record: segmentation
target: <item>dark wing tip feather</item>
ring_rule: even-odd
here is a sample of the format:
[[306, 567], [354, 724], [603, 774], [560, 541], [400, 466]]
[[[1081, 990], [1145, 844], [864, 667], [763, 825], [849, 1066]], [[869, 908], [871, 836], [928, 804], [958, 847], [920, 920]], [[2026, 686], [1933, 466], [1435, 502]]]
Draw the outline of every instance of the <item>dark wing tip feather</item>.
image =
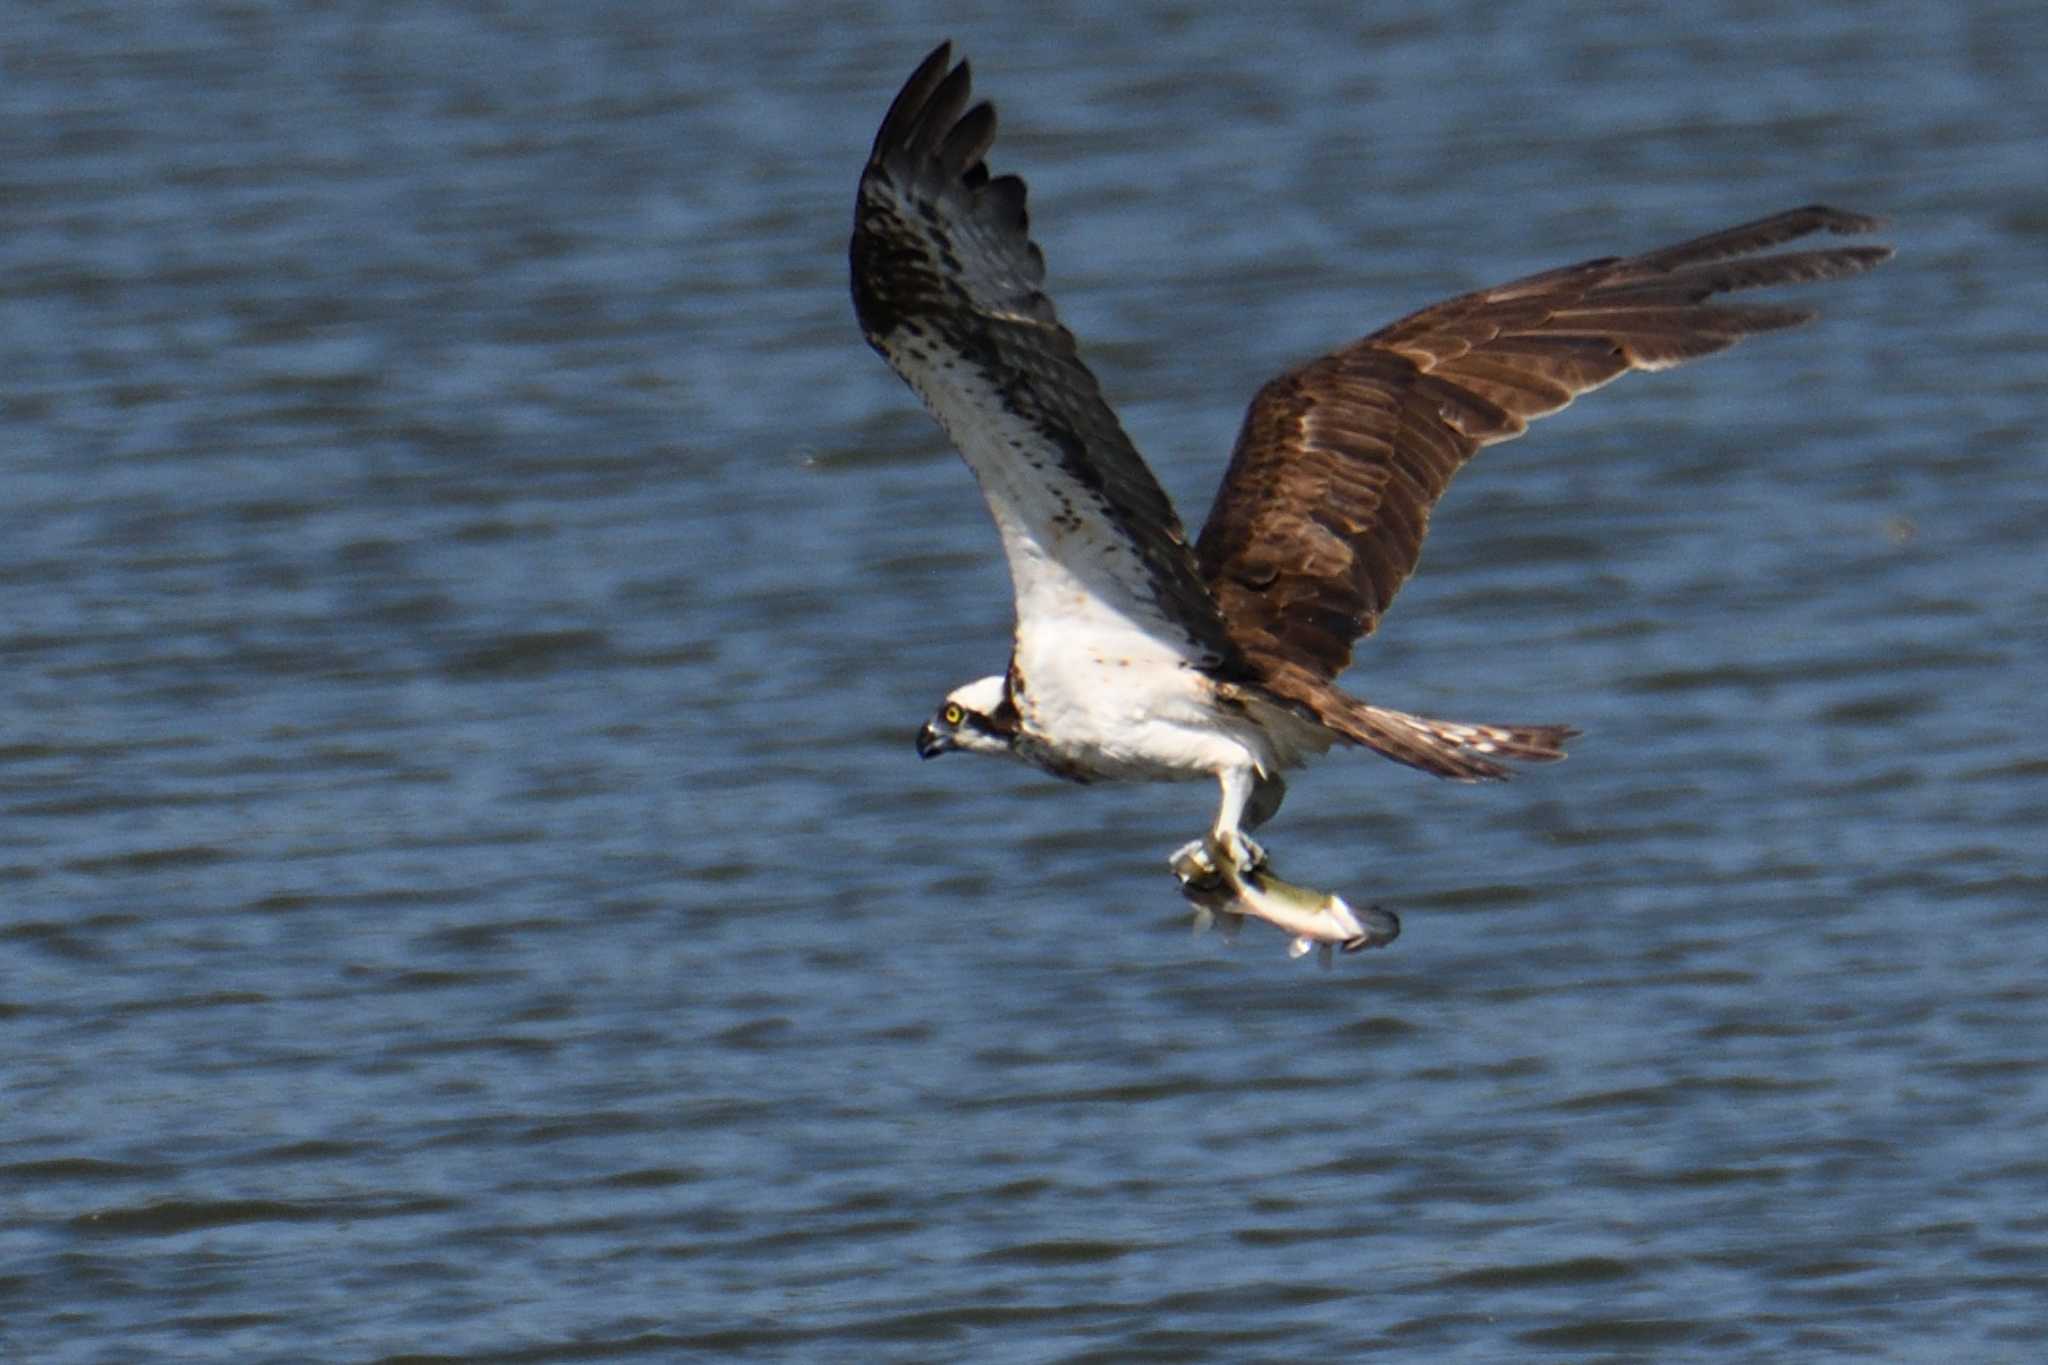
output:
[[985, 101], [971, 108], [955, 122], [939, 147], [936, 158], [940, 172], [949, 179], [966, 178], [974, 171], [979, 170], [982, 183], [986, 183], [987, 172], [981, 161], [995, 139], [997, 119], [993, 105]]
[[1840, 234], [1853, 234], [1880, 230], [1889, 225], [1889, 219], [1880, 215], [1870, 215], [1837, 209], [1824, 205], [1811, 205], [1805, 210], [1825, 220], [1823, 224], [1829, 231]]
[[893, 150], [907, 148], [923, 119], [926, 108], [935, 90], [946, 77], [951, 57], [951, 42], [947, 40], [939, 43], [923, 60], [893, 100], [879, 128], [871, 150], [870, 163], [880, 162]]
[[1016, 175], [1005, 175], [991, 179], [985, 186], [984, 199], [992, 213], [999, 214], [1007, 227], [1020, 234], [1028, 232], [1027, 189], [1024, 181]]
[[1768, 287], [1816, 282], [1862, 274], [1894, 255], [1890, 246], [1873, 245], [1763, 254], [1687, 263], [1664, 269], [1632, 262], [1619, 263], [1595, 292], [1599, 299], [1617, 301], [1637, 297], [1697, 303], [1718, 294]]
[[941, 80], [921, 110], [908, 146], [909, 150], [931, 155], [942, 146], [949, 130], [962, 118], [972, 94], [971, 66], [967, 60], [962, 59]]
[[[1034, 289], [1042, 274], [1042, 258], [1029, 240], [1024, 184], [1013, 176], [992, 179], [983, 158], [994, 143], [997, 119], [991, 103], [972, 104], [972, 71], [966, 58], [954, 63], [951, 42], [941, 42], [924, 58], [888, 107], [861, 178], [850, 252], [856, 310], [870, 343], [876, 344], [911, 312], [925, 312], [977, 286]], [[992, 234], [983, 239], [982, 275], [970, 283], [960, 273], [959, 232]], [[1040, 311], [1041, 304], [1026, 299], [1023, 311]]]
[[1647, 253], [1627, 263], [1655, 271], [1669, 271], [1682, 266], [1726, 260], [1737, 256], [1748, 256], [1823, 230], [1833, 235], [1858, 235], [1885, 227], [1886, 219], [1816, 204], [1778, 213]]
[[995, 140], [997, 119], [993, 105], [986, 101], [968, 108], [972, 90], [971, 64], [964, 58], [948, 69], [952, 44], [943, 41], [924, 59], [892, 103], [876, 136], [869, 160], [870, 169], [882, 167], [914, 175], [929, 168], [944, 182], [963, 181], [968, 189], [979, 189], [989, 181], [983, 158]]

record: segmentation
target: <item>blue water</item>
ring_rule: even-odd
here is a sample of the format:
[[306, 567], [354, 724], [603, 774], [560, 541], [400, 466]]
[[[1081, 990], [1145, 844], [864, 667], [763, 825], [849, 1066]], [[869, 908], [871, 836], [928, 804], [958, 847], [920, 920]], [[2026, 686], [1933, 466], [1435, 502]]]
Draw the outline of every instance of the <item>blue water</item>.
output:
[[[35, 1362], [393, 1360], [2031, 1360], [2048, 1325], [2047, 573], [2041, 406], [2048, 349], [2048, 22], [2035, 5], [1372, 5], [761, 6], [719, 20], [689, 3], [109, 6], [57, 0], [12, 9], [0, 58], [0, 1038], [0, 1358]], [[853, 326], [843, 263], [855, 176], [887, 99], [937, 38], [953, 36], [1004, 113], [996, 167], [1025, 174], [1061, 309], [1162, 480], [1198, 521], [1248, 396], [1271, 373], [1446, 293], [1819, 200], [1891, 215], [1898, 260], [1811, 296], [1824, 320], [1678, 372], [1626, 381], [1479, 458], [1442, 506], [1421, 572], [1359, 660], [1356, 690], [1423, 714], [1581, 726], [1571, 762], [1482, 790], [1339, 754], [1300, 779], [1266, 843], [1289, 875], [1401, 913], [1400, 942], [1317, 973], [1266, 927], [1195, 937], [1164, 860], [1212, 811], [1206, 788], [1074, 788], [968, 757], [919, 765], [910, 740], [945, 690], [1006, 658], [1008, 585], [970, 477]]]

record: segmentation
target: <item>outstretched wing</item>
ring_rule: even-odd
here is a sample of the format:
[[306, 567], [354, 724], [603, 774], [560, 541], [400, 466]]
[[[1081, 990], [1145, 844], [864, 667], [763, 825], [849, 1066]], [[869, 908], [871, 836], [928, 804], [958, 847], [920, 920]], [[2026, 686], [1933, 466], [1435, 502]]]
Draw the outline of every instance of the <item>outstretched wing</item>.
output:
[[886, 114], [861, 180], [851, 252], [853, 297], [865, 337], [920, 396], [973, 469], [999, 529], [1015, 591], [1020, 634], [1035, 623], [1130, 630], [1165, 641], [1177, 656], [1211, 669], [1237, 657], [1171, 503], [1126, 436], [1042, 288], [1043, 260], [1028, 231], [1025, 184], [1015, 176], [991, 178], [983, 160], [996, 131], [992, 105], [970, 107], [968, 63], [950, 66], [950, 44], [942, 44], [922, 62]]
[[1847, 235], [1873, 230], [1882, 220], [1812, 205], [1635, 257], [1591, 260], [1436, 304], [1268, 383], [1253, 400], [1197, 550], [1199, 565], [1240, 647], [1263, 673], [1333, 679], [1348, 666], [1354, 641], [1371, 632], [1417, 563], [1432, 509], [1455, 473], [1481, 446], [1519, 436], [1529, 422], [1632, 370], [1658, 370], [1725, 349], [1745, 336], [1804, 323], [1814, 314], [1798, 307], [1710, 304], [1715, 295], [1765, 286], [1831, 279], [1860, 273], [1891, 256], [1888, 246], [1857, 246], [1756, 255], [1819, 230]]

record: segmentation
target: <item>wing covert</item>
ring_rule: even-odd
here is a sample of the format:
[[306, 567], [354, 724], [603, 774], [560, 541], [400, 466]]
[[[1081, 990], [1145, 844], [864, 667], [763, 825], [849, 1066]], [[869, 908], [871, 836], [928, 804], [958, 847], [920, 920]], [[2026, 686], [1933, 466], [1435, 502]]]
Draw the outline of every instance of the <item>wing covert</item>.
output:
[[1197, 550], [1199, 564], [1242, 651], [1263, 670], [1305, 668], [1327, 681], [1347, 668], [1355, 641], [1372, 631], [1416, 565], [1432, 511], [1454, 475], [1480, 447], [1520, 435], [1529, 423], [1632, 370], [1658, 370], [1725, 349], [1746, 336], [1809, 321], [1809, 310], [1773, 305], [1709, 303], [1721, 293], [1857, 275], [1891, 256], [1888, 246], [1856, 246], [1755, 254], [1818, 231], [1849, 235], [1874, 230], [1881, 220], [1811, 205], [1630, 258], [1600, 258], [1437, 303], [1267, 383], [1251, 404]]

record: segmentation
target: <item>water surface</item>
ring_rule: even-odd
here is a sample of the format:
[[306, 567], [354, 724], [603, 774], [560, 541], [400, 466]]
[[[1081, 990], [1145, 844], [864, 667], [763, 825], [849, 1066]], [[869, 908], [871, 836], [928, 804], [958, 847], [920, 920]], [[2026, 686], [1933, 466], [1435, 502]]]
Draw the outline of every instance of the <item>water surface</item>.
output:
[[[28, 1361], [643, 1360], [2026, 1359], [2048, 1325], [2048, 955], [2042, 931], [2048, 585], [2039, 415], [2048, 291], [2044, 22], [2032, 6], [1313, 5], [1266, 18], [1173, 5], [755, 7], [744, 20], [672, 3], [512, 3], [491, 6], [27, 6], [10, 21], [0, 107], [0, 393], [5, 405], [0, 738], [0, 1354]], [[1816, 294], [1818, 326], [1607, 391], [1477, 461], [1443, 506], [1423, 567], [1351, 677], [1360, 692], [1429, 715], [1580, 725], [1571, 762], [1481, 790], [1342, 755], [1301, 778], [1267, 842], [1288, 873], [1402, 914], [1400, 943], [1318, 974], [1265, 929], [1194, 938], [1163, 862], [1211, 813], [1207, 788], [1073, 788], [969, 758], [918, 765], [910, 737], [947, 689], [1004, 661], [1008, 586], [971, 479], [852, 325], [843, 255], [859, 161], [895, 87], [939, 36], [958, 40], [1004, 113], [997, 167], [1025, 173], [1063, 314], [1188, 519], [1199, 520], [1247, 397], [1269, 373], [1449, 292], [1818, 200], [1893, 215], [1898, 260]]]

